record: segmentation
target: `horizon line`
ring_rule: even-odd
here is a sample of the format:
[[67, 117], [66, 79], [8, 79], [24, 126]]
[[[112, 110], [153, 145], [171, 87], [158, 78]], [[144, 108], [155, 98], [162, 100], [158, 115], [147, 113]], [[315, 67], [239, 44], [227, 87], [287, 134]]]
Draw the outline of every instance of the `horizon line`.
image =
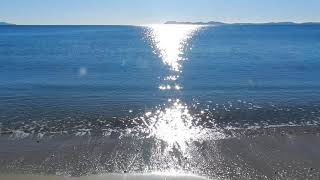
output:
[[209, 24], [210, 22], [223, 23], [227, 25], [228, 24], [232, 25], [233, 24], [259, 24], [286, 23], [302, 24], [311, 23], [320, 24], [320, 21], [299, 21], [301, 22], [295, 21], [274, 21], [254, 22], [231, 22], [217, 21], [211, 20], [213, 21], [180, 21], [170, 20], [160, 23], [155, 23], [133, 24], [89, 24], [18, 24], [10, 22], [4, 21], [0, 21], [0, 22], [9, 24], [7, 25], [26, 26], [141, 26], [153, 24], [165, 24], [169, 22], [176, 23], [182, 23], [180, 24], [186, 23], [195, 24], [200, 23]]

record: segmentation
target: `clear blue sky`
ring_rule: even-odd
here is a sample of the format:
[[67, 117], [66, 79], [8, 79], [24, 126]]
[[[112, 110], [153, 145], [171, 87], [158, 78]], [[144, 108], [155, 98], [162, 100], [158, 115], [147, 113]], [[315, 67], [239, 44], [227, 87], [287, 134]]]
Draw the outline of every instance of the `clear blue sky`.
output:
[[320, 22], [320, 0], [0, 0], [0, 21], [5, 21], [20, 24], [138, 24], [161, 23], [168, 20], [187, 21], [208, 21], [212, 20], [216, 21], [233, 22], [258, 22], [281, 21], [291, 21], [300, 22], [313, 21]]

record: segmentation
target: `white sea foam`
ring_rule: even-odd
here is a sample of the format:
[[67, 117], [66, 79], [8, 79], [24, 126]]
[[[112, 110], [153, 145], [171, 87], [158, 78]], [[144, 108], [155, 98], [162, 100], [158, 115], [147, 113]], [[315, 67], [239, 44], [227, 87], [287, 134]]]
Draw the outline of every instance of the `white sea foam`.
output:
[[87, 135], [90, 136], [91, 134], [91, 129], [79, 129], [78, 132], [75, 133], [75, 136], [83, 136]]
[[26, 138], [30, 136], [30, 133], [27, 133], [21, 130], [17, 130], [13, 131], [14, 132], [10, 135], [10, 139], [17, 140], [18, 139], [22, 139]]

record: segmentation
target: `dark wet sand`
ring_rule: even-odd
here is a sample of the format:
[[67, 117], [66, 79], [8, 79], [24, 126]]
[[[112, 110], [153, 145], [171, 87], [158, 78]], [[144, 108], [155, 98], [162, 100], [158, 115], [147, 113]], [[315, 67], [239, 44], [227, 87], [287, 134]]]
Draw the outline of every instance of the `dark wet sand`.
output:
[[[0, 179], [16, 180], [21, 179], [62, 179], [66, 176], [83, 177], [79, 179], [101, 179], [102, 176], [94, 176], [96, 174], [109, 174], [102, 177], [106, 179], [128, 179], [129, 174], [146, 172], [146, 167], [151, 172], [171, 168], [180, 169], [191, 174], [195, 174], [214, 179], [320, 179], [320, 133], [317, 128], [277, 128], [266, 130], [254, 130], [259, 133], [250, 132], [246, 135], [213, 141], [197, 142], [188, 143], [188, 153], [182, 153], [177, 146], [166, 153], [164, 145], [157, 142], [153, 139], [145, 139], [123, 138], [119, 139], [115, 137], [63, 136], [46, 137], [42, 139], [32, 138], [13, 140], [5, 136], [0, 136], [0, 174], [36, 174], [57, 175], [44, 177], [38, 176], [0, 176]], [[144, 175], [146, 176], [136, 175], [135, 179], [169, 179], [164, 176]], [[176, 179], [186, 179], [184, 176]], [[129, 179], [134, 179], [132, 174]], [[197, 177], [189, 177], [193, 180]]]
[[186, 176], [188, 175], [182, 176], [184, 175], [176, 176], [155, 175], [151, 174], [147, 175], [137, 174], [126, 175], [120, 174], [110, 174], [106, 175], [98, 175], [94, 176], [94, 175], [90, 176], [76, 177], [53, 176], [49, 176], [31, 175], [9, 175], [5, 176], [5, 175], [1, 176], [0, 174], [0, 179], [13, 180], [151, 180], [201, 180], [205, 180], [206, 178], [194, 176]]

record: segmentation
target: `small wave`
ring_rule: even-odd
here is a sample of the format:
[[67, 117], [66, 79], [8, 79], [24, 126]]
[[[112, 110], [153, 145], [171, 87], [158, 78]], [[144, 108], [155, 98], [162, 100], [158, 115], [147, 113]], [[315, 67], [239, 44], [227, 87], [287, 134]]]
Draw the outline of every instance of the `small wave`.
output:
[[32, 134], [28, 133], [27, 133], [23, 131], [19, 130], [14, 130], [16, 131], [12, 131], [12, 133], [9, 138], [14, 140], [23, 139], [28, 137]]

